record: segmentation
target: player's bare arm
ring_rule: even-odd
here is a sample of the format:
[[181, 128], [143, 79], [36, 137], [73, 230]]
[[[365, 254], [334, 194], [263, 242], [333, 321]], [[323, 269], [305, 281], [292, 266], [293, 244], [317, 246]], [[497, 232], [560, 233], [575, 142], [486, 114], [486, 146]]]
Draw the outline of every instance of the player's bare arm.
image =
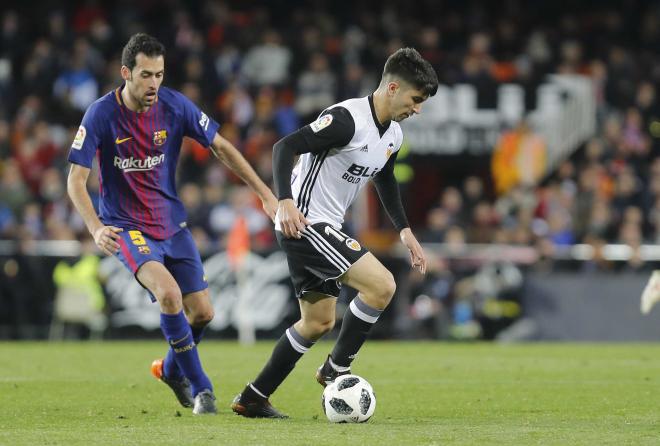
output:
[[411, 264], [413, 268], [418, 270], [422, 274], [426, 274], [427, 262], [423, 249], [412, 232], [410, 228], [405, 228], [400, 231], [400, 237], [403, 244], [409, 249]]
[[108, 255], [112, 255], [120, 249], [118, 232], [122, 232], [122, 229], [114, 226], [107, 226], [102, 223], [95, 212], [92, 202], [86, 187], [90, 169], [76, 164], [72, 164], [68, 177], [67, 184], [67, 191], [72, 202], [82, 217], [91, 235], [93, 236], [95, 243], [104, 254]]
[[271, 190], [259, 177], [249, 163], [233, 145], [233, 144], [218, 134], [216, 134], [212, 143], [211, 149], [215, 156], [235, 173], [258, 195], [262, 202], [264, 210], [269, 217], [274, 220], [278, 207], [278, 202]]

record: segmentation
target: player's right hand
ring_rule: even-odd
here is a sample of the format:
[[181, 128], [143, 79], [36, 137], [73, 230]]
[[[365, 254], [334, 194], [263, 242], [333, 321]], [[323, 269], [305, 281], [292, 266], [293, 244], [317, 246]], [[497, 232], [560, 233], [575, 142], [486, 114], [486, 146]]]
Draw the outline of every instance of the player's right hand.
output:
[[262, 197], [262, 202], [264, 211], [274, 223], [275, 217], [278, 209], [279, 203], [277, 199], [271, 191], [269, 190], [267, 195], [263, 199]]
[[121, 237], [117, 234], [124, 230], [121, 228], [110, 226], [102, 226], [94, 231], [93, 236], [95, 243], [105, 255], [112, 255], [118, 252], [120, 248], [118, 241]]
[[293, 199], [285, 199], [279, 201], [278, 210], [277, 212], [279, 216], [282, 231], [285, 237], [300, 239], [302, 236], [302, 232], [309, 223], [302, 212], [297, 208]]

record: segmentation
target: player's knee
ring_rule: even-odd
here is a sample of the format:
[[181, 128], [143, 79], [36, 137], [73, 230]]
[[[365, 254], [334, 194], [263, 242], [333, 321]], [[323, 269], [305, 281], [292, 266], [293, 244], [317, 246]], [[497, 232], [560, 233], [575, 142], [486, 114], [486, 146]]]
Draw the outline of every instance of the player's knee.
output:
[[394, 276], [387, 270], [384, 275], [383, 273], [369, 288], [362, 291], [362, 298], [366, 304], [376, 308], [383, 311], [389, 304], [396, 289], [396, 283], [394, 280]]
[[396, 283], [392, 274], [388, 271], [374, 284], [372, 296], [374, 302], [371, 302], [378, 308], [383, 309], [389, 304], [396, 290]]
[[208, 307], [194, 314], [192, 317], [191, 325], [198, 327], [202, 327], [207, 325], [213, 320], [214, 316], [214, 311], [212, 307]]
[[318, 331], [320, 334], [321, 337], [331, 331], [334, 327], [335, 323], [335, 319], [333, 318], [329, 318], [318, 322]]
[[156, 291], [156, 296], [160, 304], [161, 308], [171, 313], [182, 310], [182, 296], [180, 290], [176, 287], [168, 287], [166, 288], [162, 288]]
[[304, 328], [307, 333], [307, 338], [308, 336], [312, 342], [317, 340], [333, 329], [336, 320], [329, 318], [326, 319], [309, 320], [303, 321]]

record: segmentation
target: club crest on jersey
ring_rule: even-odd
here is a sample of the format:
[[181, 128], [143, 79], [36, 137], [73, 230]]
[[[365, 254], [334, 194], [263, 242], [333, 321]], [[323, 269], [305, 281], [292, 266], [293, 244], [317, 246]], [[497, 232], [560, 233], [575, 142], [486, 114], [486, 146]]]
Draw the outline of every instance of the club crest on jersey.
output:
[[159, 146], [164, 144], [167, 138], [167, 131], [165, 130], [157, 130], [159, 131], [155, 131], [153, 137], [153, 141], [155, 145]]
[[146, 255], [151, 253], [149, 246], [138, 246], [138, 250], [141, 254], [145, 254]]
[[315, 134], [324, 128], [328, 127], [332, 122], [333, 120], [333, 116], [329, 114], [325, 114], [327, 115], [322, 116], [312, 123], [311, 122], [310, 127]]
[[346, 243], [346, 246], [352, 250], [357, 251], [358, 251], [361, 249], [361, 245], [355, 239], [349, 238], [348, 238], [345, 243]]
[[85, 127], [81, 125], [78, 130], [72, 144], [72, 148], [78, 150], [82, 148], [86, 135], [86, 129]]
[[386, 158], [389, 159], [389, 158], [392, 154], [394, 150], [394, 145], [393, 143], [389, 143], [389, 144], [386, 151]]

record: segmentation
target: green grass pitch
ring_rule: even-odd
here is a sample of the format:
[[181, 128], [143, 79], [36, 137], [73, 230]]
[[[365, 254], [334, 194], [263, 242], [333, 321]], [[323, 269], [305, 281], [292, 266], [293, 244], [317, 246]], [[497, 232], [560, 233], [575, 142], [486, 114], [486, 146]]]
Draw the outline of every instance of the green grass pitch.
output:
[[660, 344], [531, 344], [521, 345], [367, 342], [354, 366], [354, 372], [369, 379], [378, 397], [375, 416], [366, 424], [352, 425], [327, 423], [320, 406], [321, 387], [314, 381], [314, 372], [332, 346], [321, 342], [306, 355], [272, 399], [274, 405], [292, 417], [288, 420], [249, 420], [234, 415], [229, 408], [230, 400], [258, 371], [271, 352], [271, 341], [246, 348], [230, 342], [205, 341], [200, 347], [203, 362], [217, 389], [219, 416], [193, 417], [190, 411], [179, 407], [169, 389], [149, 376], [150, 361], [163, 354], [165, 342], [45, 343], [0, 343], [0, 445], [288, 445], [528, 445], [660, 445]]

